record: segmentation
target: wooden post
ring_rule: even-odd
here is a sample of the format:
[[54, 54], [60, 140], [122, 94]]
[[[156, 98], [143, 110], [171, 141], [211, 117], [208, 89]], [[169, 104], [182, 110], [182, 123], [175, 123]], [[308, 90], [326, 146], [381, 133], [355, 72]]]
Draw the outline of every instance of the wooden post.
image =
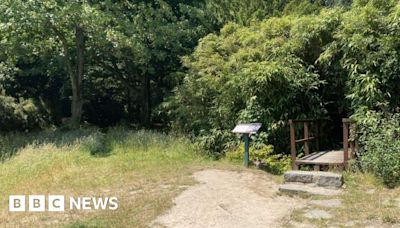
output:
[[289, 120], [290, 130], [290, 142], [291, 152], [292, 168], [293, 170], [297, 170], [297, 165], [295, 163], [297, 157], [296, 152], [295, 134], [294, 124], [292, 120]]
[[343, 119], [343, 142], [344, 158], [344, 166], [346, 166], [348, 158], [348, 139], [349, 133], [348, 124], [346, 119]]
[[308, 122], [304, 122], [304, 139], [305, 139], [304, 143], [304, 147], [305, 155], [309, 155], [309, 142], [308, 144], [309, 133]]

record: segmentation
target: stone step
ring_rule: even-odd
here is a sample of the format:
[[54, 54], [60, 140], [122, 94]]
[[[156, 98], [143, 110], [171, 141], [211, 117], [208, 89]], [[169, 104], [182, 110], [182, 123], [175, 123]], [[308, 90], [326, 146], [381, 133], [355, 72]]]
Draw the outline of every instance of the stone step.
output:
[[342, 193], [342, 189], [331, 189], [323, 187], [318, 186], [314, 184], [306, 184], [302, 183], [290, 182], [291, 183], [286, 183], [279, 186], [279, 191], [284, 193], [295, 194], [303, 194], [320, 195], [329, 196], [338, 195]]
[[336, 188], [340, 188], [343, 184], [343, 178], [341, 174], [334, 173], [330, 172], [326, 172], [306, 171], [289, 171], [284, 174], [284, 182], [286, 183], [297, 182], [295, 183], [313, 184], [320, 187]]

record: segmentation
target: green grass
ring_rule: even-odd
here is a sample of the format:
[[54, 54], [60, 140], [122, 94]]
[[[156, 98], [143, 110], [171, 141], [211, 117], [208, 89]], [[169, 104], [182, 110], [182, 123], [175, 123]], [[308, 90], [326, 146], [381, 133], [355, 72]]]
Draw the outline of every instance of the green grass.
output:
[[[198, 170], [213, 167], [227, 169], [242, 170], [242, 161], [233, 164], [227, 159], [214, 162], [185, 138], [149, 131], [135, 131], [118, 127], [110, 129], [105, 133], [97, 129], [84, 129], [72, 131], [49, 130], [41, 132], [22, 134], [10, 134], [0, 138], [1, 153], [8, 155], [3, 157], [4, 161], [0, 163], [0, 227], [45, 227], [146, 227], [158, 216], [173, 206], [173, 199], [188, 186], [195, 184], [191, 174]], [[331, 225], [339, 226], [351, 222], [355, 227], [368, 225], [387, 226], [400, 223], [400, 216], [398, 212], [400, 201], [400, 189], [387, 189], [371, 175], [346, 172], [346, 188], [344, 194], [339, 196], [343, 204], [341, 208], [325, 209], [335, 217], [327, 220], [311, 220], [303, 218], [303, 213], [308, 207], [295, 211], [288, 220], [324, 227]], [[73, 211], [67, 210], [63, 213], [12, 213], [8, 212], [8, 197], [8, 195], [49, 194], [71, 196], [90, 196], [97, 197], [116, 196], [119, 200], [119, 208], [115, 211]]]
[[[28, 134], [16, 134], [3, 140], [3, 142], [14, 138], [14, 143], [10, 143], [8, 149], [13, 150], [14, 156], [0, 164], [0, 196], [0, 208], [4, 211], [0, 215], [0, 226], [15, 226], [19, 225], [28, 226], [55, 226], [87, 227], [85, 226], [106, 227], [114, 226], [121, 227], [143, 227], [172, 205], [172, 199], [188, 185], [194, 184], [194, 180], [189, 176], [192, 172], [214, 164], [209, 158], [202, 156], [198, 149], [194, 147], [186, 139], [155, 132], [143, 131], [132, 131], [121, 128], [114, 128], [105, 133], [92, 129], [69, 132], [51, 131]], [[115, 211], [98, 211], [94, 212], [74, 211], [67, 211], [63, 213], [11, 213], [7, 212], [9, 194], [60, 194], [68, 196], [117, 196], [119, 200], [119, 209]]]

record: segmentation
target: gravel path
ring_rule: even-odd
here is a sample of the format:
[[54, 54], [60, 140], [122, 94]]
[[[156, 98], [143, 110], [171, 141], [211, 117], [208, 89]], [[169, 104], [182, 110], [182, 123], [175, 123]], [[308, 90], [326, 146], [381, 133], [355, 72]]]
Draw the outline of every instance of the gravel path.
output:
[[151, 227], [192, 227], [190, 228], [203, 227], [278, 227], [283, 225], [287, 222], [292, 211], [304, 205], [304, 200], [290, 197], [277, 195], [278, 189], [278, 184], [266, 175], [261, 173], [247, 172], [239, 172], [210, 169], [194, 173], [195, 179], [200, 183], [190, 187], [182, 193], [174, 200], [175, 206], [169, 210], [166, 214], [160, 216], [152, 223]]

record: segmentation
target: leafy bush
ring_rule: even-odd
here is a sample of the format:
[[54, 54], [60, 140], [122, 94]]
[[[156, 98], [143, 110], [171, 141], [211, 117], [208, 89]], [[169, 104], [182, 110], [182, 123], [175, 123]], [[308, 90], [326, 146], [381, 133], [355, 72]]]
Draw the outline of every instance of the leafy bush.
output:
[[393, 110], [400, 105], [400, 99], [397, 95], [400, 88], [398, 81], [398, 76], [400, 73], [400, 66], [399, 62], [400, 56], [400, 25], [399, 21], [400, 15], [400, 5], [398, 1], [388, 0], [376, 0], [372, 1], [360, 0], [353, 5], [352, 9], [342, 14], [342, 23], [335, 32], [333, 42], [330, 43], [319, 60], [326, 65], [337, 66], [329, 70], [337, 72], [341, 75], [346, 75], [346, 79], [347, 88], [345, 93], [350, 104], [353, 110], [363, 109], [374, 110], [388, 108]]
[[[274, 149], [272, 145], [263, 145], [262, 147], [258, 147], [252, 146], [249, 152], [249, 157], [250, 161], [257, 163], [259, 162], [263, 165], [260, 167], [271, 173], [276, 174], [281, 174], [289, 169], [291, 164], [290, 157], [286, 155], [278, 154], [274, 154]], [[244, 156], [243, 145], [244, 144], [240, 144], [235, 150], [230, 151], [226, 153], [226, 158], [232, 161], [242, 161]]]
[[373, 173], [378, 177], [382, 179], [385, 184], [390, 187], [394, 187], [400, 185], [400, 114], [385, 114], [374, 112], [369, 112], [360, 120], [361, 132], [360, 140], [363, 150], [361, 161], [362, 168]]
[[95, 131], [90, 135], [84, 138], [83, 142], [82, 143], [84, 148], [89, 151], [91, 155], [103, 157], [101, 156], [108, 156], [111, 151], [111, 149], [110, 144], [107, 139], [106, 134], [103, 133], [98, 131]]
[[[246, 27], [231, 23], [224, 26], [219, 35], [211, 34], [203, 38], [192, 55], [182, 58], [187, 71], [182, 83], [175, 91], [175, 95], [168, 100], [165, 105], [178, 129], [199, 135], [202, 130], [207, 131], [214, 129], [232, 129], [237, 123], [250, 121], [263, 123], [269, 135], [280, 131], [273, 127], [290, 118], [312, 117], [321, 116], [324, 109], [317, 91], [324, 82], [313, 65], [326, 44], [333, 38], [329, 36], [340, 23], [337, 11], [323, 11], [319, 16], [287, 16], [280, 18], [271, 18], [262, 22]], [[271, 141], [280, 150], [287, 146]]]
[[204, 150], [210, 155], [214, 158], [217, 159], [224, 155], [226, 151], [230, 146], [230, 144], [234, 143], [234, 135], [229, 131], [225, 131], [216, 129], [212, 129], [209, 131], [203, 131], [201, 136], [195, 138], [195, 144]]
[[47, 117], [41, 111], [39, 107], [33, 100], [29, 99], [22, 99], [18, 100], [12, 97], [4, 95], [0, 88], [0, 131], [11, 131], [31, 129], [41, 127], [48, 121]]

